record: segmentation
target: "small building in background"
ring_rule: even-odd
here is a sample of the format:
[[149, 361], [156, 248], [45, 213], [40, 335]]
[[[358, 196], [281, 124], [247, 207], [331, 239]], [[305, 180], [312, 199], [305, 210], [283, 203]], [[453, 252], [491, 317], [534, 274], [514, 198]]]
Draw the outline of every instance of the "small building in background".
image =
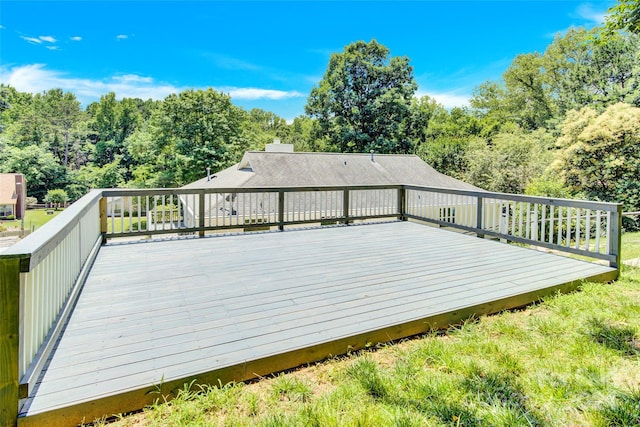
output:
[[0, 174], [0, 218], [14, 217], [16, 219], [23, 219], [26, 209], [26, 180], [23, 174], [15, 173], [6, 173], [4, 174]]

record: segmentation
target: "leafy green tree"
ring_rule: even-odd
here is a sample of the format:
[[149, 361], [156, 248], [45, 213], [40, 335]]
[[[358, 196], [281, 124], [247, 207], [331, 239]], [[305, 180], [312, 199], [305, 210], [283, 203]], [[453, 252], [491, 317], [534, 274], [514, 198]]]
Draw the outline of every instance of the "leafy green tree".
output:
[[183, 185], [202, 177], [207, 167], [214, 171], [225, 168], [239, 159], [231, 158], [229, 151], [230, 146], [247, 146], [242, 137], [243, 123], [246, 113], [232, 104], [229, 96], [210, 89], [206, 90], [187, 90], [177, 95], [173, 94], [167, 97], [152, 119], [154, 131], [155, 149], [158, 160], [156, 164], [158, 184], [162, 186], [169, 185]]
[[368, 43], [359, 41], [346, 46], [344, 52], [333, 54], [330, 59], [327, 70], [318, 86], [312, 89], [305, 108], [307, 114], [318, 119], [323, 134], [342, 152], [361, 152], [373, 149], [385, 153], [408, 152], [411, 148], [406, 140], [401, 138], [400, 128], [402, 123], [409, 114], [409, 105], [417, 87], [413, 77], [413, 70], [407, 57], [390, 57], [390, 50], [373, 40]]
[[640, 106], [640, 37], [630, 34], [614, 34], [610, 37], [600, 37], [598, 29], [589, 30], [579, 28], [569, 30], [566, 34], [557, 36], [544, 53], [545, 73], [553, 95], [556, 100], [561, 114], [573, 109], [579, 109], [586, 105], [595, 106], [600, 112], [612, 104], [619, 102], [633, 103]]
[[69, 199], [69, 198], [65, 190], [61, 189], [53, 189], [48, 191], [44, 198], [44, 202], [54, 204], [58, 208], [66, 203]]
[[61, 133], [64, 138], [64, 149], [58, 149], [58, 144], [53, 144], [58, 152], [53, 154], [62, 159], [62, 165], [66, 167], [68, 165], [71, 128], [80, 121], [82, 113], [80, 107], [80, 102], [76, 99], [75, 95], [69, 92], [63, 92], [62, 89], [51, 89], [43, 95], [46, 111], [46, 115], [53, 129], [54, 135], [53, 141], [57, 142]]
[[526, 132], [517, 126], [510, 129], [505, 129], [500, 133], [494, 136], [490, 144], [480, 139], [472, 140], [466, 153], [468, 168], [464, 175], [465, 180], [475, 185], [490, 191], [522, 194], [530, 183], [542, 175], [551, 161], [552, 154], [550, 149], [553, 145], [554, 137], [542, 128], [533, 132]]
[[636, 0], [618, 0], [617, 4], [609, 9], [609, 13], [606, 19], [606, 26], [609, 31], [622, 30], [626, 30], [636, 34], [640, 34], [640, 3]]
[[0, 172], [7, 173], [20, 173], [24, 174], [27, 182], [27, 194], [42, 200], [49, 189], [60, 188], [64, 186], [66, 179], [66, 170], [57, 162], [50, 151], [35, 145], [30, 145], [22, 148], [14, 147], [8, 147], [6, 157], [0, 165]]
[[554, 116], [556, 107], [547, 77], [544, 72], [545, 66], [545, 60], [542, 55], [535, 53], [534, 54], [518, 55], [503, 75], [507, 93], [507, 109], [518, 125], [525, 129], [533, 130], [545, 127], [546, 123]]
[[589, 198], [607, 201], [624, 203], [626, 210], [640, 210], [640, 108], [621, 103], [609, 106], [603, 113], [599, 114], [593, 108], [585, 107], [578, 111], [569, 112], [562, 126], [562, 133], [557, 143], [561, 151], [553, 166], [554, 170], [562, 177], [566, 185], [576, 192], [582, 192]]
[[318, 120], [312, 118], [307, 116], [299, 116], [294, 119], [292, 124], [289, 126], [290, 130], [289, 134], [284, 141], [294, 145], [294, 150], [298, 152], [324, 152], [331, 151], [332, 147], [327, 137], [322, 136], [320, 126]]

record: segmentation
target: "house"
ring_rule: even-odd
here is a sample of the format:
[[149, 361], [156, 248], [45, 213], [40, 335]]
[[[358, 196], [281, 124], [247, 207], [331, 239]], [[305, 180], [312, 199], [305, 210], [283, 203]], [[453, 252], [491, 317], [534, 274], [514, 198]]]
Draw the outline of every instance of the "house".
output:
[[13, 217], [17, 219], [23, 219], [26, 208], [26, 179], [22, 174], [16, 173], [7, 173], [3, 174], [0, 174], [0, 218]]
[[[187, 189], [217, 189], [292, 187], [306, 187], [310, 189], [307, 193], [300, 193], [287, 199], [287, 212], [295, 212], [301, 222], [314, 219], [329, 221], [342, 215], [343, 207], [339, 189], [333, 192], [315, 191], [313, 187], [342, 186], [410, 185], [477, 191], [483, 191], [472, 185], [438, 172], [416, 155], [397, 155], [313, 152], [294, 152], [292, 145], [275, 143], [267, 146], [264, 152], [246, 152], [239, 163], [226, 169], [204, 177], [183, 187]], [[258, 221], [274, 221], [278, 204], [277, 193], [266, 193], [254, 197], [235, 194], [220, 194], [207, 200], [204, 210], [208, 225], [224, 223], [226, 217], [238, 217], [248, 224], [254, 224]], [[397, 197], [393, 189], [375, 191], [353, 191], [353, 198], [360, 209], [391, 211], [396, 209]], [[182, 201], [185, 227], [195, 226], [199, 210], [197, 199], [184, 197]], [[453, 207], [448, 201], [434, 202], [430, 204], [440, 211], [439, 216], [451, 220], [457, 208], [459, 216], [462, 210], [476, 211], [474, 207], [457, 204]], [[330, 211], [325, 210], [328, 205], [333, 206]]]

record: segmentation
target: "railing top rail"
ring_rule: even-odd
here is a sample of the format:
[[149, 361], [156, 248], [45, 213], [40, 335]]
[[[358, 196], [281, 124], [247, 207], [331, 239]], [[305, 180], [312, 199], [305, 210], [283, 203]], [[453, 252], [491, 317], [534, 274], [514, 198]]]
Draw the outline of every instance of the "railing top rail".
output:
[[616, 212], [622, 209], [622, 203], [617, 203], [592, 201], [534, 196], [505, 193], [490, 192], [482, 190], [469, 190], [409, 185], [404, 185], [403, 187], [410, 190], [425, 191], [462, 195], [512, 201], [535, 203], [558, 206], [563, 206]]
[[81, 219], [86, 212], [97, 203], [102, 195], [102, 190], [93, 190], [71, 205], [50, 221], [38, 229], [37, 233], [33, 233], [8, 248], [0, 254], [0, 258], [20, 258], [20, 271], [25, 272], [30, 271], [37, 265], [56, 247]]
[[142, 189], [103, 189], [101, 194], [105, 197], [122, 197], [133, 196], [156, 195], [177, 195], [192, 194], [235, 193], [276, 192], [336, 191], [345, 190], [369, 190], [392, 189], [402, 189], [403, 185], [395, 185], [383, 184], [381, 185], [364, 185], [342, 186], [302, 186], [280, 187], [269, 186], [263, 187], [231, 188], [164, 188]]

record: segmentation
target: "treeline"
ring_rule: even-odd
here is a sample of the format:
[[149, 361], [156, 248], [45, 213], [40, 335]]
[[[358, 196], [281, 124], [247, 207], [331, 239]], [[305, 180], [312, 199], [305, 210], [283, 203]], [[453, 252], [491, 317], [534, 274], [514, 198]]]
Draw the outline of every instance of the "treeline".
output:
[[489, 81], [476, 88], [468, 108], [446, 109], [430, 97], [415, 98], [416, 85], [408, 57], [392, 57], [388, 49], [375, 41], [353, 43], [331, 57], [324, 77], [310, 93], [304, 114], [289, 124], [275, 114], [258, 109], [247, 111], [233, 104], [228, 95], [211, 90], [188, 90], [159, 101], [124, 98], [119, 100], [110, 92], [83, 109], [74, 95], [56, 88], [40, 94], [21, 93], [9, 86], [0, 86], [0, 172], [24, 172], [28, 181], [28, 194], [42, 201], [50, 190], [63, 189], [73, 201], [92, 188], [123, 187], [178, 187], [202, 177], [209, 166], [214, 172], [238, 162], [245, 150], [261, 150], [276, 137], [295, 146], [296, 151], [318, 151], [415, 153], [440, 171], [492, 191], [536, 194], [560, 197], [574, 197], [623, 202], [626, 210], [640, 210], [640, 37], [632, 31], [576, 28], [556, 37], [544, 52], [516, 56], [500, 81]]

